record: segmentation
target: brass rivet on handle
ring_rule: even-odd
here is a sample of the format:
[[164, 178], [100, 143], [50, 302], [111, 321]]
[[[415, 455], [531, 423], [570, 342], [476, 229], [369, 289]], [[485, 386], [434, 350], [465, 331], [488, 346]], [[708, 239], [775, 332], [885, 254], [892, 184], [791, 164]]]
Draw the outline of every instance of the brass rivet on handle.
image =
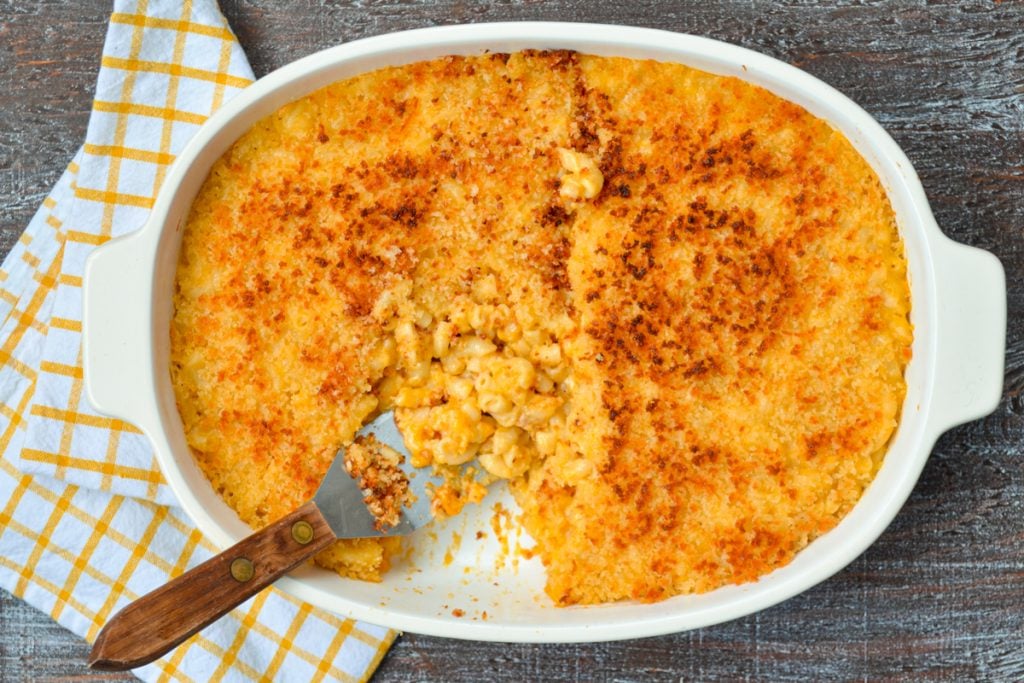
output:
[[232, 561], [230, 568], [230, 573], [235, 580], [241, 583], [247, 582], [253, 577], [255, 572], [253, 563], [248, 558], [240, 557]]
[[313, 528], [308, 522], [300, 520], [293, 525], [291, 529], [291, 533], [294, 540], [301, 545], [305, 545], [309, 543], [313, 540], [314, 534]]

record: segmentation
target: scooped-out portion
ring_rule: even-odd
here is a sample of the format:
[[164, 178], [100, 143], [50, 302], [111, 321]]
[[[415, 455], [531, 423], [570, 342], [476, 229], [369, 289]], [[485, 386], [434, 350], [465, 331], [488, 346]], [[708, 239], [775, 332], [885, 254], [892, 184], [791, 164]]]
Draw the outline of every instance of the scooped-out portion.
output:
[[[912, 338], [906, 265], [894, 214], [875, 173], [840, 133], [799, 107], [750, 84], [673, 64], [554, 51], [444, 58], [372, 72], [330, 85], [261, 120], [216, 163], [194, 203], [183, 236], [175, 289], [171, 373], [187, 439], [198, 464], [224, 499], [254, 528], [267, 524], [310, 499], [336, 451], [381, 410], [393, 409], [415, 464], [448, 474], [448, 483], [432, 492], [435, 515], [450, 515], [481, 499], [494, 481], [508, 480], [548, 574], [547, 592], [558, 605], [658, 599], [750, 581], [781, 566], [844, 517], [876, 474], [899, 419]], [[402, 541], [386, 538], [340, 541], [316, 558], [317, 563], [352, 578], [379, 580]], [[385, 502], [403, 500], [384, 467], [369, 471]], [[374, 464], [354, 452], [352, 468]]]

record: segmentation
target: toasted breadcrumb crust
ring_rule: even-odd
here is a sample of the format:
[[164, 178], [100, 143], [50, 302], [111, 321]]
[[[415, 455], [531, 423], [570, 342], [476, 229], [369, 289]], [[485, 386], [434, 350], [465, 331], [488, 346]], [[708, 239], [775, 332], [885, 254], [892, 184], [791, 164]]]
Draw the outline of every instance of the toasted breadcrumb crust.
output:
[[381, 442], [372, 434], [357, 436], [344, 452], [345, 468], [349, 475], [356, 479], [363, 494], [365, 503], [374, 520], [376, 530], [382, 533], [397, 525], [401, 519], [402, 509], [414, 503], [414, 497], [409, 487], [409, 479], [401, 467], [404, 461], [404, 456]]
[[[310, 499], [338, 447], [377, 411], [394, 407], [418, 465], [454, 466], [474, 457], [494, 476], [508, 478], [548, 574], [547, 592], [557, 604], [658, 599], [750, 581], [778, 567], [847, 514], [877, 472], [900, 415], [912, 337], [906, 264], [892, 208], [874, 172], [840, 133], [799, 107], [747, 83], [674, 64], [529, 50], [511, 55], [452, 57], [377, 71], [328, 86], [260, 121], [216, 163], [193, 205], [183, 236], [171, 325], [172, 377], [187, 439], [201, 469], [243, 520], [261, 527]], [[346, 576], [378, 581], [398, 547], [395, 539], [340, 541], [316, 560]]]

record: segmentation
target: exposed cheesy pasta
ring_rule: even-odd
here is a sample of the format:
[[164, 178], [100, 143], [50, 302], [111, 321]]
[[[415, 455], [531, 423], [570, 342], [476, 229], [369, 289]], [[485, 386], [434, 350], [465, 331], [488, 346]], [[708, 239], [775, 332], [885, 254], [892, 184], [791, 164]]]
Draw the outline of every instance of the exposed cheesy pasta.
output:
[[[912, 334], [905, 260], [892, 209], [876, 176], [843, 136], [802, 109], [750, 84], [671, 64], [553, 52], [525, 52], [469, 58], [453, 57], [377, 71], [328, 86], [260, 121], [216, 163], [194, 204], [183, 235], [172, 326], [172, 377], [187, 437], [200, 468], [245, 521], [261, 527], [310, 498], [336, 452], [374, 413], [393, 408], [416, 465], [454, 472], [468, 462], [488, 481], [508, 479], [548, 572], [547, 592], [558, 604], [657, 599], [749, 581], [783, 564], [848, 513], [877, 471], [899, 417]], [[397, 539], [341, 540], [316, 561], [355, 578], [379, 580]], [[454, 477], [435, 499], [437, 514], [451, 514], [485, 493], [480, 481]]]

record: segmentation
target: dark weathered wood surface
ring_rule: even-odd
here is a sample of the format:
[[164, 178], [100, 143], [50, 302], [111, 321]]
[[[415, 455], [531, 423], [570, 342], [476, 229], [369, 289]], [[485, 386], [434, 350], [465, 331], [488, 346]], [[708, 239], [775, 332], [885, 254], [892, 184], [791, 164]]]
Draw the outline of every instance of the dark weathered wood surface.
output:
[[[402, 29], [448, 23], [532, 19], [591, 21], [643, 25], [705, 35], [744, 45], [800, 66], [840, 89], [871, 112], [904, 148], [918, 170], [941, 227], [955, 239], [995, 251], [1007, 268], [1010, 310], [1005, 399], [994, 416], [957, 429], [940, 440], [906, 508], [877, 543], [843, 572], [815, 589], [760, 614], [701, 631], [653, 639], [594, 645], [548, 646], [466, 643], [406, 634], [382, 663], [377, 680], [384, 681], [766, 679], [893, 679], [908, 675], [933, 680], [1024, 680], [1024, 374], [1024, 30], [1024, 3], [961, 2], [735, 3], [718, 0], [601, 3], [564, 0], [546, 3], [389, 0], [385, 2], [285, 3], [226, 0], [222, 4], [259, 74], [337, 42]], [[109, 6], [108, 1], [0, 0], [0, 248], [7, 250], [82, 139]], [[5, 593], [0, 599], [0, 680], [41, 680], [66, 676], [105, 680], [109, 675], [88, 674], [83, 663], [89, 647]]]

